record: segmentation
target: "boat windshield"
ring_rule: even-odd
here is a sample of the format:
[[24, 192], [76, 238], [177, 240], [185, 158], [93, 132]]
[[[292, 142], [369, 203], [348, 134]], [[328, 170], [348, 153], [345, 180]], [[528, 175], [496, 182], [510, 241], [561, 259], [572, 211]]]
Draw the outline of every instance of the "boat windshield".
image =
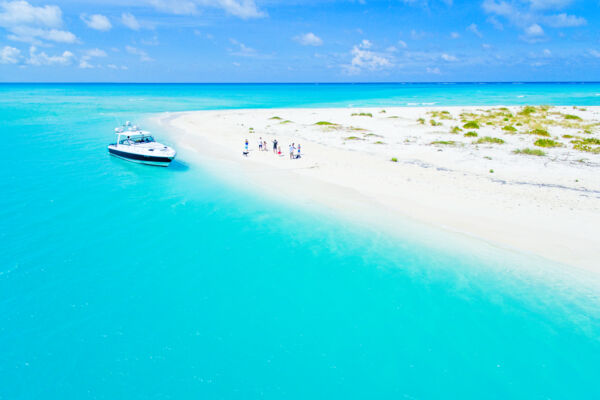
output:
[[123, 139], [118, 143], [121, 144], [128, 145], [144, 143], [149, 143], [154, 142], [154, 138], [152, 136], [148, 135], [136, 135], [134, 136], [129, 136]]

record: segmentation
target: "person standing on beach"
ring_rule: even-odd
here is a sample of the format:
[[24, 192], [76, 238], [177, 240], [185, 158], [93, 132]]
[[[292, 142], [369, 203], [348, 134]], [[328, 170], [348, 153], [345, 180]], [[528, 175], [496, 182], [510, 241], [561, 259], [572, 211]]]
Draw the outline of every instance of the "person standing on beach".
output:
[[293, 142], [289, 147], [289, 151], [290, 159], [293, 159], [294, 157], [294, 153], [295, 147]]
[[264, 151], [268, 151], [267, 146], [267, 141], [265, 141], [267, 140], [263, 141], [263, 149]]
[[245, 141], [245, 145], [243, 154], [244, 156], [248, 156], [249, 152], [249, 144], [247, 138]]
[[274, 154], [277, 154], [277, 147], [278, 149], [277, 143], [278, 145], [277, 139], [274, 139], [273, 142], [273, 150]]
[[299, 158], [297, 159], [301, 158], [301, 146], [302, 145], [298, 144], [297, 149], [297, 157], [295, 158]]
[[263, 145], [262, 136], [261, 138], [260, 136], [258, 145], [259, 147], [259, 151], [262, 151], [263, 149]]

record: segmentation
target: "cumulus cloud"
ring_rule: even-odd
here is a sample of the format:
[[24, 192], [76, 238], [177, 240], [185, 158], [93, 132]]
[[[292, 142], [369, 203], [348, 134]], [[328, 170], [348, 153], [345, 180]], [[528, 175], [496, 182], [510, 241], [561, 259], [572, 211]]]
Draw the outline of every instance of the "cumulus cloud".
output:
[[107, 31], [112, 28], [112, 24], [106, 16], [99, 14], [95, 14], [88, 16], [85, 14], [83, 14], [79, 17], [85, 22], [87, 26], [93, 29], [101, 31]]
[[0, 12], [0, 26], [5, 27], [10, 27], [24, 25], [31, 25], [48, 27], [53, 28], [57, 28], [62, 26], [62, 10], [57, 6], [52, 6], [48, 5], [41, 7], [37, 7], [33, 6], [26, 1], [13, 1], [9, 2], [2, 2], [0, 5], [2, 12]]
[[140, 30], [141, 26], [137, 19], [133, 14], [129, 13], [123, 13], [121, 16], [121, 22], [127, 27], [132, 30], [136, 31]]
[[458, 60], [456, 56], [444, 53], [440, 56], [444, 61], [453, 62]]
[[57, 65], [62, 66], [70, 65], [76, 59], [73, 53], [69, 51], [65, 51], [59, 55], [48, 56], [45, 52], [38, 52], [36, 46], [31, 46], [29, 50], [29, 57], [26, 62], [31, 65], [36, 66], [53, 66]]
[[222, 9], [228, 14], [244, 19], [257, 18], [265, 17], [266, 13], [258, 9], [255, 0], [149, 0], [150, 3], [160, 11], [176, 14], [196, 14], [198, 11], [198, 7], [209, 7]]
[[532, 36], [540, 36], [544, 34], [543, 28], [540, 25], [536, 24], [532, 24], [532, 25], [526, 28], [525, 31], [526, 34]]
[[457, 32], [451, 32], [450, 36], [452, 39], [456, 39], [460, 38], [460, 34]]
[[400, 41], [399, 39], [398, 44], [401, 48], [407, 48], [407, 43], [405, 41], [401, 40]]
[[18, 63], [21, 57], [21, 51], [18, 49], [10, 46], [6, 46], [0, 50], [0, 64], [14, 64]]
[[392, 62], [386, 55], [375, 52], [371, 50], [373, 44], [368, 40], [364, 40], [359, 44], [354, 46], [351, 51], [352, 59], [350, 65], [343, 66], [345, 71], [349, 74], [357, 74], [364, 70], [374, 71], [392, 67]]
[[480, 32], [477, 25], [475, 23], [471, 23], [466, 29], [466, 30], [471, 32], [477, 36], [481, 38], [483, 36]]
[[73, 33], [60, 29], [63, 24], [61, 9], [57, 6], [52, 6], [48, 5], [39, 7], [33, 6], [26, 1], [19, 0], [15, 1], [5, 2], [0, 3], [0, 27], [4, 28], [9, 33], [7, 37], [11, 40], [31, 43], [41, 45], [44, 41], [49, 41], [63, 43], [72, 43], [77, 42], [77, 38]]
[[555, 28], [566, 27], [575, 27], [582, 26], [587, 24], [587, 20], [582, 17], [578, 17], [574, 15], [569, 15], [565, 13], [560, 14], [547, 16], [543, 18], [544, 22], [551, 27], [557, 27]]
[[302, 45], [307, 46], [321, 46], [323, 43], [322, 39], [317, 36], [314, 33], [310, 32], [308, 33], [299, 35], [295, 37], [293, 39]]
[[128, 45], [125, 49], [130, 54], [135, 55], [139, 57], [140, 61], [145, 62], [155, 61], [143, 50]]
[[503, 17], [515, 26], [525, 31], [525, 33], [532, 36], [526, 32], [530, 27], [536, 25], [541, 26], [543, 25], [554, 28], [575, 27], [586, 25], [587, 21], [585, 18], [565, 13], [553, 14], [546, 14], [551, 10], [559, 10], [569, 5], [572, 1], [562, 0], [530, 0], [526, 2], [509, 2], [501, 0], [484, 0], [482, 4], [483, 10], [487, 13], [492, 15], [488, 19], [494, 26], [498, 27], [502, 24], [494, 18], [496, 16]]

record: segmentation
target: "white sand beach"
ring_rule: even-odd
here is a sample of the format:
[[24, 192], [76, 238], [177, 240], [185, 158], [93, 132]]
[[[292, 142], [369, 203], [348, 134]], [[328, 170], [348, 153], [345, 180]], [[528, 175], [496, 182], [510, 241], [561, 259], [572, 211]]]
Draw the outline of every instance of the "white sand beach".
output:
[[[408, 108], [264, 109], [205, 111], [161, 114], [157, 121], [163, 129], [171, 132], [177, 146], [193, 150], [208, 167], [240, 185], [248, 185], [289, 202], [309, 204], [313, 202], [366, 223], [393, 225], [395, 218], [408, 218], [448, 230], [478, 237], [498, 246], [534, 254], [571, 266], [600, 272], [600, 147], [596, 141], [600, 136], [600, 107], [539, 107], [527, 109], [520, 107], [416, 107]], [[287, 146], [293, 143], [302, 145], [302, 158], [290, 160]], [[279, 141], [283, 155], [278, 157], [271, 151], [274, 137]], [[258, 151], [259, 138], [267, 142], [268, 151]], [[249, 141], [250, 155], [242, 156], [245, 138]]]

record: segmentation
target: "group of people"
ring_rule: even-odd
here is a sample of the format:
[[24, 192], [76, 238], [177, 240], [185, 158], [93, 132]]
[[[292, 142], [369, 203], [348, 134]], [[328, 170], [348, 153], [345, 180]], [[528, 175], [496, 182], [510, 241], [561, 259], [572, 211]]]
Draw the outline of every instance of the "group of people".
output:
[[[299, 144], [291, 143], [289, 146], [289, 155], [290, 159], [297, 159], [301, 158], [301, 145]], [[277, 139], [273, 139], [272, 142], [273, 146], [272, 147], [273, 153], [280, 156], [283, 156], [282, 150]], [[267, 142], [260, 137], [258, 141], [258, 151], [268, 151]], [[247, 138], [245, 141], [243, 156], [249, 156], [249, 143]]]

